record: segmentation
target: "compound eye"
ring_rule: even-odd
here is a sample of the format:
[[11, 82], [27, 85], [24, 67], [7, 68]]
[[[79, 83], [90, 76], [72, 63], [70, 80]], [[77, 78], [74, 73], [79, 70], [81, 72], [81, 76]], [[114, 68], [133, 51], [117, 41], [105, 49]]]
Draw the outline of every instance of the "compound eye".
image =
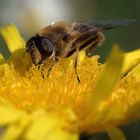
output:
[[32, 40], [29, 40], [26, 44], [26, 51], [29, 52], [31, 51], [34, 45]]
[[49, 39], [45, 38], [44, 37], [41, 41], [41, 44], [42, 48], [48, 57], [52, 55], [53, 51], [53, 47], [54, 47], [52, 43]]

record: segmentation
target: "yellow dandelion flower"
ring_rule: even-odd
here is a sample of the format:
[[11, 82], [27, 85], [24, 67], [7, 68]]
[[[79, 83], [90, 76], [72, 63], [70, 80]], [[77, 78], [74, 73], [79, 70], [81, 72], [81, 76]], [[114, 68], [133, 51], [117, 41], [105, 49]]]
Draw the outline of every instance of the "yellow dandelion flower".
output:
[[[115, 140], [119, 139], [124, 140], [125, 138], [122, 132], [116, 127], [140, 118], [139, 110], [140, 104], [140, 54], [140, 49], [130, 53], [123, 53], [117, 45], [114, 46], [105, 64], [101, 64], [98, 62], [99, 56], [95, 56], [89, 59], [83, 52], [80, 53], [80, 57], [78, 65], [78, 72], [81, 82], [78, 84], [73, 68], [73, 56], [67, 59], [62, 60], [61, 62], [54, 67], [49, 77], [46, 76], [48, 71], [46, 67], [43, 71], [32, 64], [30, 57], [25, 53], [25, 43], [14, 25], [10, 24], [0, 30], [1, 39], [6, 45], [0, 44], [1, 49], [7, 45], [7, 49], [11, 54], [10, 58], [6, 60], [1, 57], [0, 62], [0, 126], [3, 130], [1, 136], [0, 136], [2, 140], [16, 140], [20, 139], [31, 140], [78, 140], [81, 134], [91, 134], [102, 131], [106, 131], [111, 140]], [[2, 55], [6, 58], [4, 54], [3, 52]], [[42, 72], [45, 77], [42, 77]]]

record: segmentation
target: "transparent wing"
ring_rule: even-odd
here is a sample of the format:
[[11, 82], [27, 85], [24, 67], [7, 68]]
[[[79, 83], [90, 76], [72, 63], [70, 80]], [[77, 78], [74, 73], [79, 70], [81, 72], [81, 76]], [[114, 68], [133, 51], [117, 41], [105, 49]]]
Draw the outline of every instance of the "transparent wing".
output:
[[63, 38], [67, 40], [70, 40], [71, 38], [78, 37], [82, 36], [83, 34], [87, 34], [87, 36], [91, 36], [95, 34], [100, 31], [104, 31], [110, 29], [116, 28], [117, 27], [126, 26], [130, 24], [134, 23], [137, 21], [134, 19], [129, 19], [125, 20], [96, 20], [89, 22], [72, 22], [74, 23], [60, 22], [56, 23], [55, 26], [58, 25], [59, 28], [60, 24], [60, 23], [65, 26], [68, 25], [68, 27], [71, 27], [71, 30], [67, 32], [66, 32], [60, 37], [59, 35], [55, 41], [57, 41]]
[[91, 29], [92, 30], [101, 31], [110, 29], [123, 26], [127, 26], [127, 25], [135, 23], [137, 20], [133, 19], [130, 19], [126, 20], [95, 20], [90, 22], [86, 22], [82, 23], [82, 22], [78, 25], [81, 26], [80, 31], [81, 32], [87, 31]]

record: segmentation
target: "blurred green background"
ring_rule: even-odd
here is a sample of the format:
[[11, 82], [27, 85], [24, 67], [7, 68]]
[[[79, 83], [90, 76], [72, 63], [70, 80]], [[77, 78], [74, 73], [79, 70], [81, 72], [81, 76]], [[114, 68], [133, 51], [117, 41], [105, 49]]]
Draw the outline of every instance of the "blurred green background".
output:
[[[14, 22], [26, 40], [33, 35], [39, 30], [54, 21], [62, 21], [66, 20], [73, 21], [90, 21], [100, 19], [140, 19], [140, 0], [114, 0], [116, 1], [110, 0], [0, 0], [0, 27], [10, 22]], [[105, 32], [106, 40], [105, 44], [101, 47], [97, 48], [93, 54], [99, 54], [101, 57], [100, 62], [104, 61], [109, 52], [109, 51], [114, 43], [118, 43], [123, 50], [126, 51], [133, 50], [140, 47], [140, 22], [138, 21], [137, 23], [129, 26], [107, 31]], [[139, 122], [136, 122], [122, 128], [128, 140], [140, 140], [139, 132], [140, 128]], [[98, 134], [93, 136], [94, 140], [108, 139], [106, 134]], [[80, 139], [87, 139], [87, 137], [84, 137]]]
[[[40, 29], [46, 26], [54, 21], [66, 20], [75, 21], [90, 21], [100, 19], [140, 19], [140, 0], [115, 0], [117, 1], [109, 0], [0, 0], [0, 27], [10, 22], [14, 22], [18, 27], [26, 40]], [[107, 55], [111, 47], [114, 43], [118, 43], [123, 50], [126, 51], [132, 50], [140, 47], [139, 42], [140, 32], [140, 28], [139, 23], [124, 27], [104, 32], [106, 36], [106, 41], [103, 47], [97, 48], [94, 54], [101, 54], [101, 61], [103, 61]]]

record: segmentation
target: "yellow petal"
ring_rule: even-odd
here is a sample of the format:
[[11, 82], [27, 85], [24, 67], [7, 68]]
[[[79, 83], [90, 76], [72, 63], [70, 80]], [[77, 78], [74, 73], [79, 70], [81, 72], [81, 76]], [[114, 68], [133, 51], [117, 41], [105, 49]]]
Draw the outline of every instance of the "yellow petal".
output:
[[123, 52], [120, 50], [118, 46], [114, 46], [107, 60], [107, 64], [106, 64], [100, 77], [95, 86], [95, 88], [93, 92], [92, 99], [93, 104], [96, 104], [100, 102], [98, 101], [100, 101], [105, 97], [111, 93], [113, 87], [119, 79], [121, 73], [123, 61], [124, 55], [123, 57]]
[[122, 131], [116, 127], [112, 126], [111, 126], [107, 128], [107, 130], [110, 140], [126, 140], [126, 138], [124, 136]]
[[30, 117], [26, 116], [23, 117], [23, 115], [18, 122], [17, 120], [17, 122], [10, 125], [6, 128], [5, 129], [3, 133], [2, 132], [1, 140], [15, 140], [23, 138], [24, 134], [23, 136], [24, 132], [26, 132], [26, 129], [29, 124], [30, 120]]
[[140, 64], [140, 49], [136, 50], [126, 53], [125, 56], [123, 67], [122, 75], [126, 75], [128, 73], [135, 67], [139, 64]]
[[28, 140], [43, 140], [47, 139], [48, 140], [78, 140], [78, 135], [77, 131], [75, 127], [75, 121], [73, 117], [71, 118], [69, 118], [71, 115], [70, 113], [70, 116], [67, 116], [68, 118], [64, 118], [64, 116], [60, 113], [59, 115], [54, 112], [50, 113], [48, 111], [48, 113], [44, 111], [38, 111], [34, 114], [34, 122], [31, 126], [30, 124], [29, 131], [28, 129], [25, 138]]
[[140, 78], [140, 63], [136, 65], [132, 70], [132, 72], [131, 70], [129, 74], [131, 74], [136, 77], [139, 78]]
[[19, 110], [18, 110], [12, 106], [8, 104], [7, 104], [2, 105], [1, 103], [0, 108], [0, 125], [3, 126], [13, 123], [14, 123], [19, 120], [21, 120], [19, 119], [23, 116], [26, 116], [26, 113]]
[[[6, 41], [2, 43], [4, 44], [5, 42], [7, 46], [4, 46], [6, 45], [4, 45], [0, 47], [4, 47], [6, 48], [2, 48], [3, 50], [7, 48], [6, 47], [8, 48], [7, 52], [6, 50], [5, 53], [9, 53], [8, 51], [12, 52], [11, 53], [19, 49], [25, 48], [25, 42], [23, 38], [21, 36], [18, 30], [14, 24], [8, 24], [8, 25], [0, 29], [1, 41]], [[3, 38], [4, 40], [1, 39]]]
[[2, 134], [1, 135], [1, 140], [16, 140], [21, 134], [29, 123], [30, 119], [30, 117], [28, 117], [27, 113], [18, 109], [17, 109], [14, 107], [9, 103], [1, 98], [0, 99], [0, 124], [1, 128], [3, 125], [3, 130], [4, 130]]
[[140, 110], [139, 112], [140, 106], [140, 101], [138, 101], [138, 102], [133, 105], [134, 106], [129, 107], [129, 109], [126, 113], [126, 116], [129, 116], [129, 119], [128, 120], [132, 119], [139, 120], [140, 116]]

